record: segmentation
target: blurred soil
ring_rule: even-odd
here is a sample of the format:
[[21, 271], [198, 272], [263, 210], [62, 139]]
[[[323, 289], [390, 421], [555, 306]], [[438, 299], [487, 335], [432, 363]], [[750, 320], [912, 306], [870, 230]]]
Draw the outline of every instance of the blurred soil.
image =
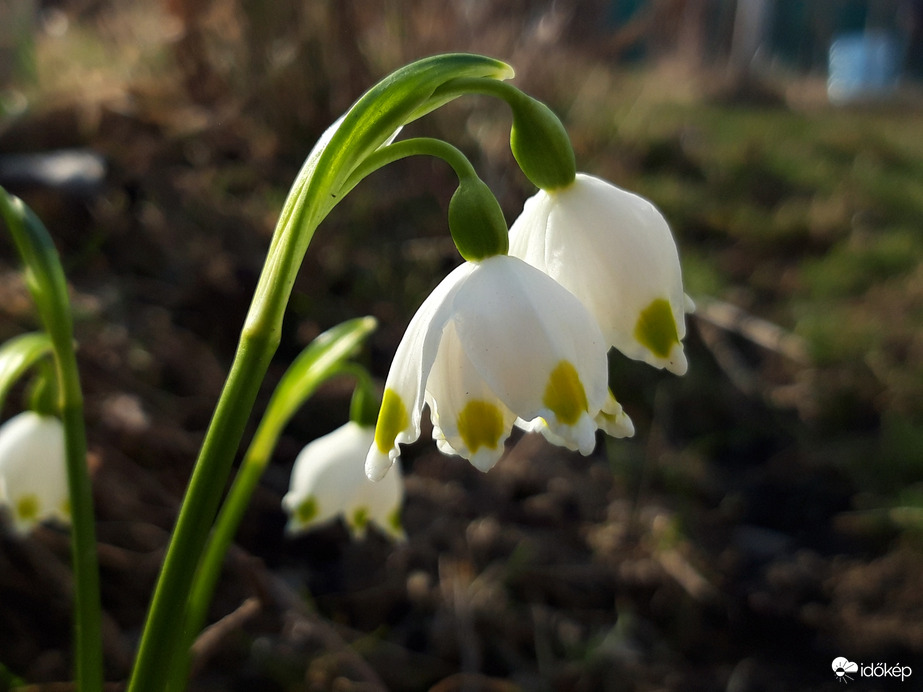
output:
[[[923, 560], [918, 537], [884, 509], [863, 510], [863, 490], [847, 469], [818, 461], [836, 447], [805, 444], [817, 434], [797, 406], [780, 404], [780, 394], [802, 397], [812, 368], [797, 354], [765, 347], [706, 308], [689, 322], [690, 376], [681, 380], [613, 357], [614, 384], [640, 431], [634, 441], [604, 441], [589, 458], [563, 452], [534, 437], [516, 437], [495, 469], [485, 475], [421, 442], [405, 453], [407, 542], [394, 546], [377, 533], [353, 542], [340, 524], [286, 539], [280, 504], [294, 457], [303, 444], [346, 420], [349, 383], [327, 385], [291, 423], [252, 503], [212, 609], [213, 626], [201, 640], [191, 690], [562, 690], [726, 690], [730, 692], [840, 689], [829, 665], [833, 658], [910, 665], [923, 677]], [[0, 130], [0, 153], [90, 149], [105, 159], [107, 175], [97, 188], [72, 190], [9, 184], [34, 208], [56, 239], [72, 283], [97, 507], [107, 680], [124, 681], [185, 481], [225, 374], [285, 190], [311, 144], [340, 108], [338, 93], [289, 131], [268, 120], [258, 100], [214, 99], [209, 91], [156, 82], [110, 99], [62, 99], [27, 113]], [[372, 371], [382, 377], [409, 315], [431, 286], [458, 261], [444, 231], [444, 208], [453, 188], [450, 174], [434, 164], [409, 162], [371, 179], [321, 227], [295, 289], [282, 342], [257, 411], [290, 359], [319, 331], [353, 315], [374, 314], [381, 323], [367, 357]], [[0, 534], [0, 664], [38, 691], [70, 678], [70, 577], [67, 532], [44, 526], [27, 541]], [[36, 327], [28, 295], [8, 252], [0, 270], [0, 339]], [[511, 219], [530, 190], [484, 147], [482, 164]], [[681, 150], [634, 151], [652, 166], [684, 166]], [[471, 133], [481, 125], [461, 106], [440, 125]]]

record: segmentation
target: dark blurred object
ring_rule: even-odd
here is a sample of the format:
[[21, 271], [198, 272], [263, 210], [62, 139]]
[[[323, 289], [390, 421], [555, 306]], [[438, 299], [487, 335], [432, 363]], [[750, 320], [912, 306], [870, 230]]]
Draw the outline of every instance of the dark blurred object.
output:
[[95, 152], [83, 149], [71, 149], [37, 153], [29, 153], [0, 155], [0, 185], [15, 188], [49, 188], [69, 196], [86, 199], [95, 196], [101, 189], [105, 180], [107, 166], [102, 156]]

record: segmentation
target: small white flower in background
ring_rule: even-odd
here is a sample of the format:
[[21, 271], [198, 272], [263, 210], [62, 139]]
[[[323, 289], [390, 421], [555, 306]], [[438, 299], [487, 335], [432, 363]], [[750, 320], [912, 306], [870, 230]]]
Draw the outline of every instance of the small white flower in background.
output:
[[693, 309], [691, 301], [684, 295], [677, 248], [667, 223], [658, 210], [647, 200], [592, 176], [579, 174], [570, 186], [550, 191], [540, 191], [526, 202], [522, 213], [510, 228], [510, 254], [519, 257], [548, 274], [580, 299], [598, 321], [608, 343], [629, 357], [683, 375], [688, 367], [681, 341], [685, 335], [684, 313]]
[[382, 479], [400, 452], [399, 445], [413, 442], [420, 436], [423, 404], [429, 405], [437, 446], [445, 453], [462, 455], [483, 472], [491, 468], [501, 456], [513, 424], [543, 433], [550, 441], [589, 454], [594, 448], [597, 427], [614, 436], [629, 436], [633, 431], [630, 421], [608, 390], [607, 344], [596, 322], [579, 300], [546, 275], [513, 256], [496, 255], [475, 263], [465, 262], [446, 277], [426, 299], [412, 319], [394, 357], [387, 379], [373, 444], [365, 464], [369, 478]]
[[28, 532], [38, 522], [47, 519], [69, 522], [70, 515], [65, 454], [65, 441], [63, 425], [58, 418], [27, 411], [15, 416], [0, 426], [0, 505], [4, 505], [12, 520], [14, 530], [20, 533]]
[[403, 483], [399, 472], [391, 474], [380, 482], [373, 482], [366, 477], [363, 462], [374, 437], [374, 428], [350, 421], [332, 432], [309, 443], [299, 454], [294, 464], [289, 491], [282, 500], [282, 506], [290, 517], [287, 527], [288, 533], [298, 533], [341, 515], [354, 535], [362, 536], [371, 522], [393, 538], [404, 539], [400, 521], [400, 512], [403, 499]]

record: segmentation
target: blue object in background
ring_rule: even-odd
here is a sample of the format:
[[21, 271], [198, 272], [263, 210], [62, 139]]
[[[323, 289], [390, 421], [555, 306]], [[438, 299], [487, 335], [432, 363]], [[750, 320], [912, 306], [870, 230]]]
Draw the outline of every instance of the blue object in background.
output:
[[897, 39], [891, 32], [877, 31], [841, 34], [832, 43], [829, 53], [828, 97], [832, 102], [841, 103], [862, 99], [880, 98], [889, 94], [897, 85], [900, 74], [901, 57]]

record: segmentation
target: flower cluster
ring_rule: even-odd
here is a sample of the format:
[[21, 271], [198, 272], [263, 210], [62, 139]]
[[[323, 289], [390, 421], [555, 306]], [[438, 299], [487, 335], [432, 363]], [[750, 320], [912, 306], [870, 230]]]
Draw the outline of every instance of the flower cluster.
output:
[[536, 193], [511, 228], [509, 254], [498, 254], [459, 266], [437, 286], [413, 317], [395, 355], [386, 383], [382, 406], [365, 469], [370, 479], [382, 479], [400, 453], [400, 446], [419, 438], [424, 404], [430, 408], [434, 437], [440, 450], [468, 458], [474, 466], [486, 472], [497, 462], [513, 426], [541, 433], [552, 442], [588, 455], [594, 448], [597, 428], [618, 438], [634, 434], [632, 423], [608, 388], [607, 351], [613, 346], [631, 358], [683, 375], [688, 365], [681, 344], [685, 333], [684, 313], [693, 308], [684, 294], [677, 249], [665, 219], [648, 201], [592, 176], [578, 174], [568, 185]]

